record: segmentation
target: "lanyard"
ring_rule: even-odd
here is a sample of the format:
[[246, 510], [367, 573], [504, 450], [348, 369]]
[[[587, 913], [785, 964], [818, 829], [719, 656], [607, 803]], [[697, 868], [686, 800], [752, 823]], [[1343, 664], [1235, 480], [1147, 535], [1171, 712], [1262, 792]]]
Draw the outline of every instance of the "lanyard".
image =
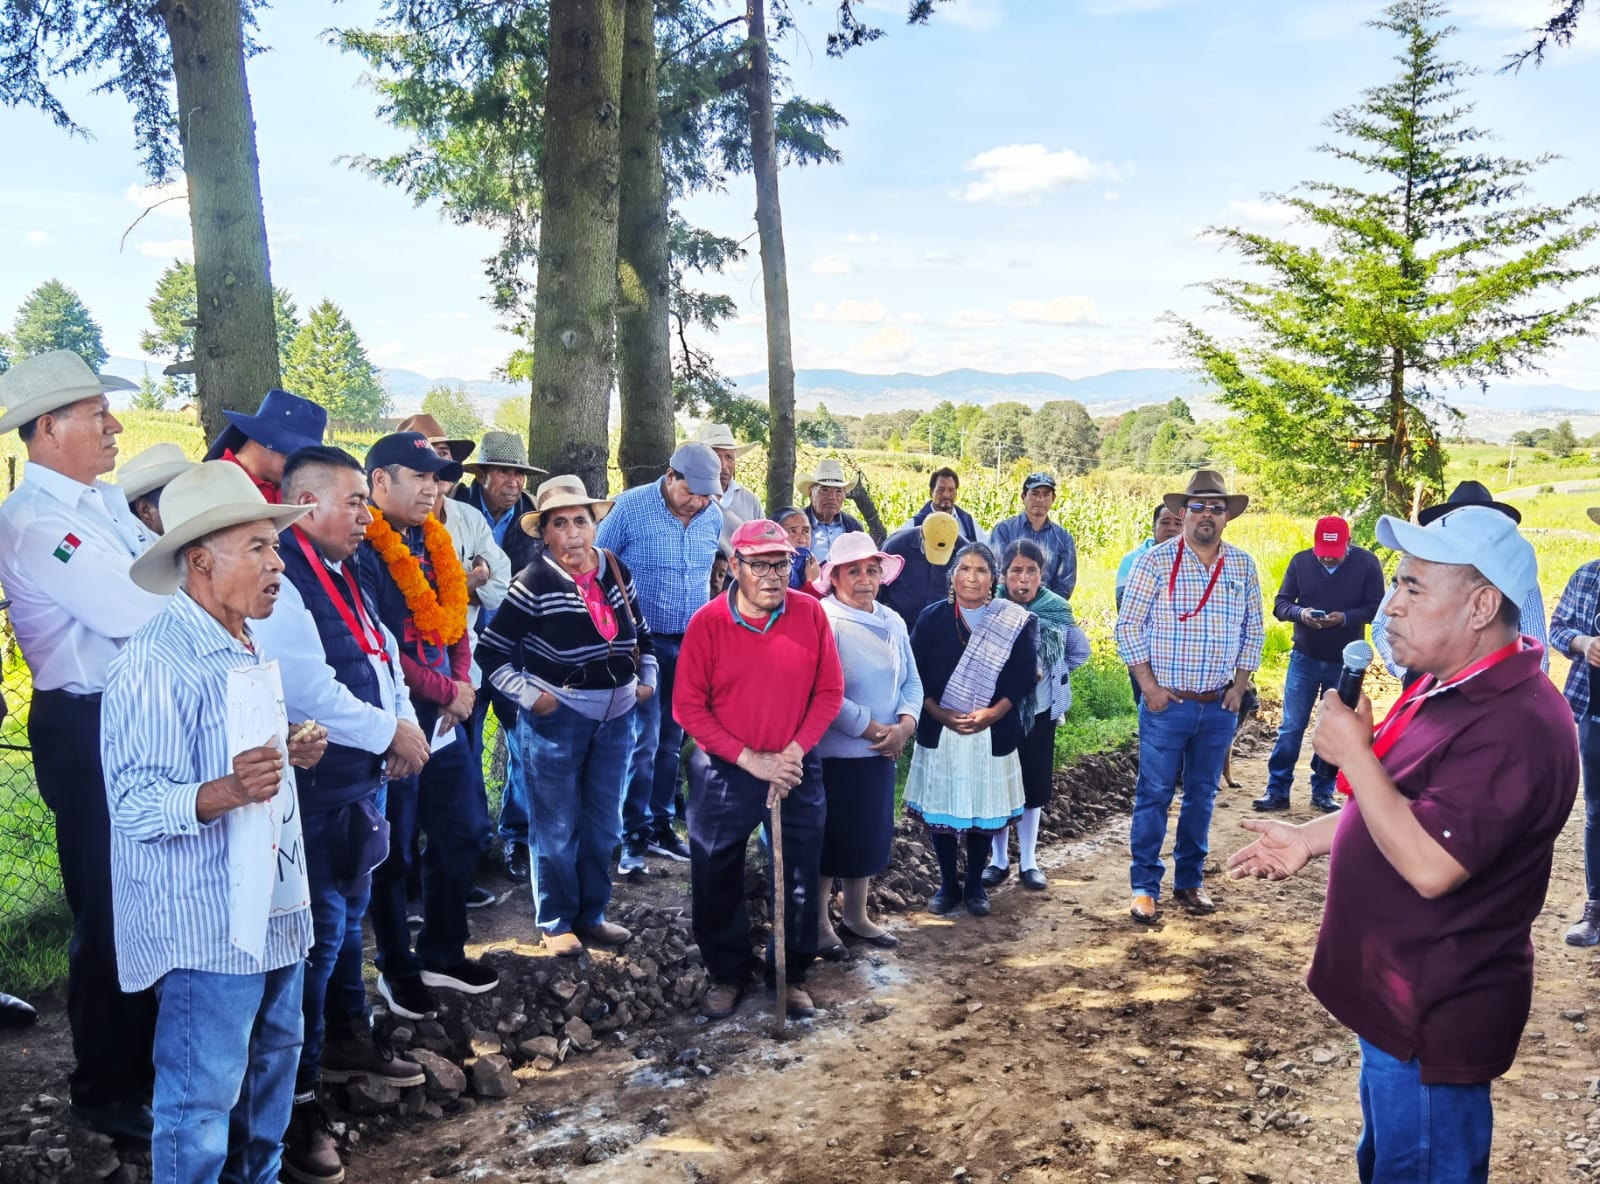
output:
[[[1218, 558], [1202, 596], [1192, 611], [1185, 613], [1177, 612], [1177, 619], [1180, 623], [1186, 622], [1199, 614], [1210, 599], [1224, 566], [1225, 553], [1219, 551]], [[1184, 541], [1180, 536], [1169, 578], [1169, 602], [1173, 601], [1179, 570], [1184, 552]]]
[[[1520, 635], [1516, 640], [1471, 664], [1449, 681], [1435, 685], [1434, 675], [1426, 675], [1414, 682], [1395, 703], [1374, 732], [1372, 750], [1379, 760], [1395, 746], [1426, 700], [1457, 688], [1522, 650], [1523, 646]], [[1338, 792], [1348, 795], [1353, 792], [1344, 772], [1340, 771], [1335, 782]]]
[[341, 572], [355, 607], [354, 613], [335, 586], [325, 563], [298, 526], [293, 526], [292, 533], [325, 592], [364, 654], [378, 658], [387, 664], [389, 656], [380, 631], [368, 616], [357, 584], [347, 565], [343, 565]]

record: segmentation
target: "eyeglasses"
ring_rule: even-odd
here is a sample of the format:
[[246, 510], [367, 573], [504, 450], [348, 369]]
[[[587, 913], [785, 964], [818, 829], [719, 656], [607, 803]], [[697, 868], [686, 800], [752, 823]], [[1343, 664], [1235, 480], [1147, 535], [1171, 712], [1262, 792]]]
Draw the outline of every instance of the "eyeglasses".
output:
[[1188, 511], [1197, 513], [1206, 512], [1213, 514], [1222, 514], [1227, 512], [1227, 502], [1223, 500], [1193, 500], [1184, 504]]
[[741, 557], [739, 562], [758, 577], [769, 577], [786, 576], [791, 565], [789, 560], [766, 561], [745, 559]]

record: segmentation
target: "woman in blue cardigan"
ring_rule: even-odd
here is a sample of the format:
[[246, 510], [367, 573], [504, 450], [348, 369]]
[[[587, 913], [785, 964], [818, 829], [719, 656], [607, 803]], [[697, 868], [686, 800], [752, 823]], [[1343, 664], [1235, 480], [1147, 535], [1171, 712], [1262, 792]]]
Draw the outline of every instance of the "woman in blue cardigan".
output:
[[[987, 916], [990, 904], [980, 878], [990, 852], [991, 836], [1023, 812], [1024, 794], [1017, 750], [1023, 731], [1018, 705], [1028, 698], [1036, 681], [1035, 617], [1016, 603], [993, 599], [1000, 577], [991, 549], [977, 542], [963, 547], [953, 561], [948, 601], [930, 605], [920, 613], [910, 636], [925, 694], [905, 797], [906, 810], [928, 825], [941, 872], [941, 885], [927, 906], [937, 915], [954, 911], [964, 901], [972, 916]], [[958, 870], [959, 835], [966, 835], [967, 863], [964, 889]]]
[[634, 706], [654, 692], [657, 669], [652, 640], [628, 569], [615, 556], [594, 546], [596, 524], [613, 503], [592, 498], [577, 477], [555, 477], [540, 485], [533, 511], [522, 516], [519, 527], [545, 544], [516, 576], [478, 645], [478, 660], [487, 681], [519, 707], [517, 727], [526, 781], [536, 920], [545, 944], [557, 957], [581, 955], [584, 943], [618, 946], [632, 937], [628, 929], [604, 919], [612, 888], [608, 861], [621, 836], [621, 806], [632, 747]]

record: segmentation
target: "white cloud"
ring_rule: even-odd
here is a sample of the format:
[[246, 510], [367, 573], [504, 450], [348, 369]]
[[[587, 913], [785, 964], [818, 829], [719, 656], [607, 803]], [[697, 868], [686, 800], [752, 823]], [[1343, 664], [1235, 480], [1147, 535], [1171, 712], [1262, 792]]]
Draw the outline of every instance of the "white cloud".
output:
[[846, 237], [846, 243], [853, 245], [869, 245], [879, 243], [879, 236], [875, 233], [864, 233], [851, 232]]
[[915, 313], [904, 313], [890, 316], [889, 321], [894, 324], [907, 324], [912, 325], [925, 323], [925, 319], [921, 314]]
[[991, 149], [973, 158], [965, 167], [967, 171], [982, 173], [982, 178], [953, 195], [961, 201], [1024, 205], [1037, 204], [1045, 194], [1054, 190], [1099, 179], [1120, 180], [1124, 173], [1117, 166], [1104, 162], [1094, 162], [1066, 148], [1052, 153], [1041, 144], [1014, 144]]
[[990, 326], [1000, 324], [1003, 319], [1000, 315], [988, 310], [974, 309], [958, 310], [950, 319], [951, 325], [959, 327], [975, 327]]
[[817, 258], [810, 265], [809, 271], [816, 274], [841, 275], [854, 273], [856, 269], [852, 261], [846, 257], [834, 255]]
[[57, 240], [47, 231], [35, 229], [27, 232], [23, 237], [23, 243], [32, 246], [50, 246], [55, 245]]
[[1023, 299], [1013, 300], [1009, 306], [1010, 315], [1017, 320], [1030, 323], [1061, 325], [1082, 325], [1099, 323], [1099, 312], [1093, 301], [1086, 297], [1078, 296], [1063, 296], [1044, 301]]
[[877, 324], [887, 320], [887, 312], [882, 303], [876, 299], [865, 301], [842, 299], [831, 309], [823, 304], [815, 304], [808, 315], [809, 320], [845, 324]]
[[901, 328], [885, 327], [850, 349], [849, 355], [858, 361], [880, 365], [902, 365], [913, 355], [916, 343], [912, 337]]
[[1458, 0], [1453, 6], [1453, 14], [1472, 24], [1494, 28], [1526, 30], [1542, 25], [1549, 20], [1554, 11], [1552, 0]]
[[1234, 200], [1227, 203], [1231, 215], [1247, 224], [1270, 227], [1283, 227], [1292, 224], [1298, 216], [1298, 211], [1286, 203], [1265, 199], [1258, 198], [1246, 200]]
[[1103, 199], [1107, 202], [1116, 202], [1120, 200], [1120, 192], [1116, 190], [1108, 190], [1103, 194]]
[[127, 186], [124, 195], [128, 202], [142, 211], [149, 209], [149, 217], [156, 217], [189, 220], [188, 194], [186, 182], [181, 178], [161, 185], [151, 186], [140, 186], [134, 183]]
[[193, 244], [191, 238], [165, 240], [148, 240], [138, 243], [137, 248], [140, 254], [157, 259], [177, 259], [193, 262]]
[[936, 251], [925, 251], [920, 257], [922, 262], [938, 266], [960, 266], [964, 261], [964, 256], [959, 253]]

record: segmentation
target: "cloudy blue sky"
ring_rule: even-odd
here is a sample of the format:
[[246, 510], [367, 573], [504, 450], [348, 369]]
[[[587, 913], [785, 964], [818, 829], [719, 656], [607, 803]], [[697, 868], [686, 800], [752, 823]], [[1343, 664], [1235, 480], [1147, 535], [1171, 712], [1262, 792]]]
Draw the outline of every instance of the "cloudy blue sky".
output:
[[[1326, 115], [1393, 73], [1394, 38], [1363, 26], [1379, 7], [1361, 0], [953, 0], [924, 29], [901, 28], [904, 0], [871, 0], [890, 35], [838, 62], [823, 54], [833, 4], [794, 0], [801, 27], [781, 45], [801, 94], [833, 101], [851, 122], [836, 137], [842, 164], [785, 172], [782, 179], [798, 366], [930, 372], [962, 366], [1083, 376], [1122, 367], [1172, 364], [1158, 319], [1166, 309], [1197, 316], [1204, 303], [1192, 286], [1235, 266], [1197, 231], [1218, 222], [1281, 230], [1283, 209], [1263, 195], [1330, 174], [1331, 162], [1315, 153]], [[348, 169], [338, 157], [398, 147], [402, 138], [377, 121], [358, 63], [322, 43], [325, 25], [370, 23], [378, 3], [283, 0], [261, 16], [261, 37], [273, 50], [250, 64], [274, 277], [305, 308], [326, 295], [346, 308], [379, 364], [462, 378], [487, 378], [514, 345], [484, 302], [481, 263], [493, 240]], [[125, 106], [113, 98], [90, 98], [64, 88], [94, 140], [70, 140], [35, 112], [0, 110], [9, 167], [0, 181], [0, 320], [39, 282], [54, 275], [78, 290], [100, 321], [111, 353], [135, 357], [146, 304], [162, 266], [190, 251], [184, 203], [164, 204], [122, 237], [146, 204]], [[1452, 53], [1485, 71], [1470, 83], [1479, 124], [1498, 132], [1502, 152], [1563, 156], [1537, 176], [1537, 196], [1554, 202], [1600, 186], [1590, 114], [1600, 106], [1600, 20], [1582, 30], [1583, 44], [1515, 77], [1494, 70], [1550, 7], [1546, 0], [1459, 0]], [[740, 305], [740, 317], [709, 343], [725, 373], [764, 367], [760, 288], [749, 178], [733, 178], [727, 192], [693, 198], [685, 213], [698, 223], [750, 241], [750, 257], [720, 282]], [[1600, 388], [1600, 347], [1585, 342], [1550, 360], [1547, 381]]]

